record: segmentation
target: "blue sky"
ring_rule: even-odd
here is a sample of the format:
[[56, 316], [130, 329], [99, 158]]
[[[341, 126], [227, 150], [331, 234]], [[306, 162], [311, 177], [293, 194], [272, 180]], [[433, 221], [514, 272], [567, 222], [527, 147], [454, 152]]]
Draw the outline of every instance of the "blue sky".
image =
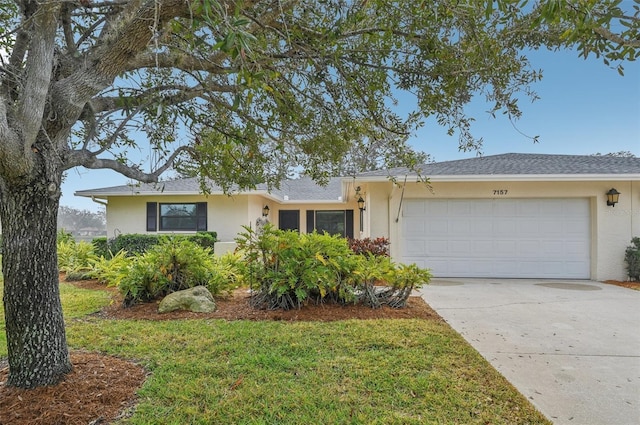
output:
[[[525, 96], [518, 101], [524, 115], [515, 123], [517, 130], [503, 115], [493, 119], [486, 111], [490, 108], [482, 102], [474, 102], [468, 109], [468, 113], [476, 119], [473, 129], [474, 135], [485, 139], [481, 154], [490, 155], [513, 152], [525, 153], [585, 155], [623, 151], [629, 151], [640, 157], [640, 62], [626, 63], [624, 78], [614, 69], [606, 67], [601, 60], [592, 56], [586, 60], [571, 51], [550, 52], [543, 50], [528, 55], [534, 69], [543, 69], [543, 80], [533, 87], [540, 99], [532, 103]], [[73, 196], [74, 191], [125, 184], [128, 180], [115, 172], [104, 170], [88, 170], [80, 168], [70, 170], [64, 183], [61, 205], [96, 211], [100, 206], [89, 199]], [[430, 154], [435, 161], [443, 161], [476, 157], [478, 152], [459, 152], [457, 137], [448, 136], [445, 129], [438, 126], [434, 120], [429, 120], [409, 141], [414, 148]], [[538, 144], [520, 133], [530, 136], [540, 136]]]

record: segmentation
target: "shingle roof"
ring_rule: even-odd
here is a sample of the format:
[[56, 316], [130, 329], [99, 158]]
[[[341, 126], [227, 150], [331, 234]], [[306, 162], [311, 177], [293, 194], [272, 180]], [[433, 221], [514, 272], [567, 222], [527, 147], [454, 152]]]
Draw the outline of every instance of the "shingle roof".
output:
[[[427, 164], [420, 166], [421, 174], [427, 177], [432, 176], [499, 175], [589, 175], [640, 174], [640, 158], [635, 158], [603, 156], [560, 155], [507, 153], [505, 154]], [[387, 176], [416, 175], [406, 167], [389, 170], [360, 173], [357, 177], [380, 176]]]
[[[640, 180], [640, 158], [629, 158], [621, 157], [508, 153], [497, 155], [427, 164], [421, 166], [421, 174], [426, 177], [459, 177], [461, 181], [466, 176], [483, 176], [499, 178], [503, 176], [554, 176], [583, 178], [605, 176], [616, 176]], [[320, 186], [307, 177], [298, 179], [286, 180], [281, 183], [281, 188], [270, 191], [270, 196], [291, 202], [341, 202], [342, 186], [344, 178], [339, 177], [331, 178], [327, 186]], [[193, 195], [200, 194], [200, 185], [197, 177], [159, 182], [155, 184], [134, 184], [78, 191], [74, 195], [89, 197], [121, 196], [151, 194], [170, 194]], [[389, 176], [416, 175], [406, 167], [396, 169], [375, 171], [358, 174], [357, 179], [385, 179]], [[265, 185], [260, 185], [254, 190], [247, 193], [269, 193]], [[210, 193], [222, 193], [221, 187], [209, 184]]]
[[[167, 194], [194, 195], [201, 194], [199, 178], [186, 178], [174, 180], [164, 181], [153, 184], [133, 184], [84, 190], [75, 192], [76, 196], [94, 197], [140, 195], [152, 195]], [[320, 186], [311, 179], [305, 178], [286, 180], [282, 182], [280, 189], [273, 189], [270, 193], [281, 200], [296, 201], [341, 201], [342, 191], [342, 178], [337, 177], [330, 179], [327, 186]], [[268, 193], [267, 185], [258, 185], [257, 189], [248, 191], [246, 193]], [[222, 193], [222, 188], [210, 182], [207, 187], [211, 193]]]

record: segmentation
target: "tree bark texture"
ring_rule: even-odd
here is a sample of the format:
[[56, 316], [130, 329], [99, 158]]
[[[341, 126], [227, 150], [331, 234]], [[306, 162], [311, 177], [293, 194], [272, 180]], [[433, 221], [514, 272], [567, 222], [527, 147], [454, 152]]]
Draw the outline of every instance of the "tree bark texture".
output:
[[8, 386], [27, 388], [57, 384], [71, 369], [59, 292], [56, 238], [56, 222], [59, 200], [59, 196], [52, 196], [44, 184], [31, 184], [27, 186], [3, 188], [0, 203], [0, 217], [2, 221], [2, 262], [4, 277], [4, 301], [9, 367]]

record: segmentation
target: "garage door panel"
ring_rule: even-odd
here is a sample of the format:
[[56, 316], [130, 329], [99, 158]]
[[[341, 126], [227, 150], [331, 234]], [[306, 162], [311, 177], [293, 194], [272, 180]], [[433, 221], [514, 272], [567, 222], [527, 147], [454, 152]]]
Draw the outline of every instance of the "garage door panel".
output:
[[495, 250], [493, 251], [494, 255], [493, 254], [492, 258], [499, 258], [510, 257], [516, 251], [517, 247], [517, 242], [513, 240], [495, 240], [494, 243]]
[[518, 242], [517, 257], [530, 256], [539, 256], [541, 252], [541, 246], [540, 241], [530, 240], [522, 240]]
[[569, 255], [572, 259], [575, 258], [584, 258], [588, 256], [590, 251], [588, 246], [586, 246], [580, 241], [566, 241], [564, 245], [565, 247], [565, 253]]
[[[403, 209], [403, 216], [408, 217], [423, 217], [427, 213], [426, 209], [429, 204], [421, 203], [407, 203]], [[432, 213], [434, 211], [429, 211]]]
[[411, 257], [418, 256], [430, 253], [425, 249], [426, 245], [426, 241], [422, 240], [416, 240], [410, 239], [406, 241], [405, 245], [406, 249], [406, 255]]
[[520, 227], [518, 233], [522, 235], [538, 235], [541, 231], [540, 227], [540, 223], [534, 220], [525, 220], [519, 223]]
[[[403, 212], [403, 252], [403, 262], [421, 264], [432, 269], [433, 276], [450, 277], [590, 278], [590, 228], [589, 201], [585, 199], [515, 199], [457, 200], [407, 200]], [[421, 210], [425, 215], [419, 216]]]
[[554, 240], [546, 240], [541, 242], [540, 250], [548, 256], [555, 257], [561, 256], [565, 254], [565, 245], [562, 241]]
[[511, 237], [516, 233], [517, 229], [517, 221], [512, 218], [507, 219], [505, 218], [498, 218], [500, 220], [494, 221], [494, 235], [497, 237]]
[[460, 218], [454, 222], [456, 223], [449, 222], [445, 228], [448, 228], [448, 234], [454, 236], [467, 235], [471, 231], [474, 226], [471, 225], [471, 220], [467, 218]]
[[571, 236], [575, 235], [580, 236], [589, 231], [588, 224], [586, 227], [584, 222], [577, 217], [576, 216], [576, 220], [570, 220], [564, 221], [564, 234]]
[[471, 203], [468, 201], [455, 200], [457, 201], [452, 201], [449, 205], [449, 211], [448, 211], [450, 215], [459, 216], [468, 216], [466, 217], [472, 216], [473, 210], [472, 212]]

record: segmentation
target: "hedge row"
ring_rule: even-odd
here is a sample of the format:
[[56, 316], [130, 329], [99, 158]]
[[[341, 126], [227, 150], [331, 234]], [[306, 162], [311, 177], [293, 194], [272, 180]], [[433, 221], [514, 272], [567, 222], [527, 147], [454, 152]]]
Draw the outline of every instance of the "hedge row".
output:
[[[132, 256], [144, 254], [152, 247], [159, 244], [162, 240], [167, 238], [167, 235], [144, 234], [121, 234], [114, 238], [107, 239], [106, 237], [96, 238], [92, 240], [97, 255], [109, 258], [122, 250], [126, 252], [128, 256]], [[196, 234], [186, 235], [170, 235], [175, 240], [187, 240], [195, 243], [204, 248], [209, 248], [213, 251], [215, 242], [217, 241], [217, 232], [197, 232]]]

